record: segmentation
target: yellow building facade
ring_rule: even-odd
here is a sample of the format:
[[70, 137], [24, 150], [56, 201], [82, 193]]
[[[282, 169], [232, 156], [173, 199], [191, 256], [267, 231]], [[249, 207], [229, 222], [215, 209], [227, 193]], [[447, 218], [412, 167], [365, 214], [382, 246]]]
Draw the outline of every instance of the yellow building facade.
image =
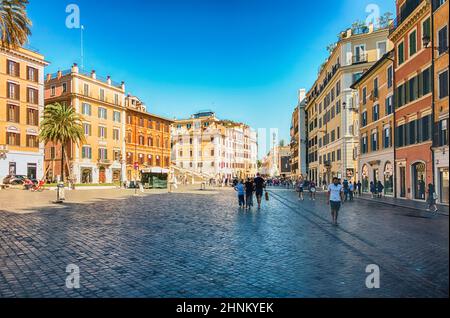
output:
[[[88, 73], [80, 71], [78, 65], [74, 64], [69, 71], [60, 71], [55, 74], [48, 74], [45, 83], [45, 103], [50, 104], [56, 102], [70, 104], [82, 116], [86, 142], [81, 145], [71, 144], [66, 147], [68, 163], [65, 168], [68, 176], [76, 183], [95, 184], [118, 183], [126, 179], [124, 154], [125, 150], [125, 126], [126, 118], [125, 95], [125, 83], [114, 83], [109, 76], [104, 79], [98, 77], [95, 71]], [[45, 151], [45, 160], [47, 168], [47, 180], [56, 181], [61, 174], [60, 159], [61, 153], [59, 145], [47, 144]]]
[[48, 64], [44, 59], [43, 55], [24, 48], [12, 49], [0, 48], [0, 184], [6, 175], [24, 175], [33, 179], [42, 179], [44, 172], [44, 164], [43, 160], [44, 146], [38, 140], [40, 119], [44, 108], [44, 69]]
[[340, 38], [327, 60], [320, 68], [317, 80], [307, 95], [306, 109], [308, 136], [308, 177], [319, 184], [331, 182], [333, 177], [355, 181], [358, 177], [358, 132], [359, 122], [358, 109], [353, 100], [354, 91], [350, 87], [367, 70], [386, 53], [393, 48], [388, 38], [388, 29], [374, 29], [373, 25], [359, 29], [350, 29], [341, 33]]
[[354, 103], [358, 107], [360, 118], [358, 161], [358, 172], [362, 186], [362, 191], [367, 193], [370, 192], [370, 182], [377, 184], [380, 180], [384, 187], [384, 195], [390, 196], [394, 196], [394, 165], [395, 161], [393, 136], [394, 122], [394, 57], [393, 50], [384, 56], [375, 64], [356, 82], [351, 87], [356, 90]]

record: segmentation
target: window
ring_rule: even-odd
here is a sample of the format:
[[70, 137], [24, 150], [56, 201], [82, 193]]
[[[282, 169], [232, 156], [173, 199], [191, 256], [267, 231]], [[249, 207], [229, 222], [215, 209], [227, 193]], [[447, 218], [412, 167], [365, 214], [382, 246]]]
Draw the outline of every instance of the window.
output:
[[373, 108], [372, 116], [372, 120], [375, 121], [379, 120], [380, 115], [379, 112], [379, 105], [377, 104], [378, 105], [374, 105]]
[[84, 88], [83, 93], [84, 95], [89, 96], [89, 86], [88, 84], [84, 84]]
[[27, 111], [27, 125], [36, 126], [40, 125], [39, 124], [39, 111], [36, 109], [28, 108]]
[[340, 161], [341, 159], [341, 149], [338, 149], [337, 152], [337, 160]]
[[336, 96], [339, 96], [341, 91], [341, 84], [339, 80], [336, 84]]
[[427, 37], [431, 38], [431, 20], [432, 19], [428, 18], [423, 22], [422, 27], [422, 37]]
[[26, 146], [32, 148], [38, 148], [39, 146], [39, 144], [38, 137], [34, 135], [27, 135], [26, 138]]
[[115, 94], [114, 101], [116, 105], [119, 105], [119, 95], [117, 94]]
[[378, 98], [379, 95], [378, 94], [379, 85], [378, 84], [378, 78], [375, 78], [373, 84], [373, 96], [374, 98]]
[[361, 115], [361, 123], [362, 127], [365, 127], [367, 124], [367, 111], [364, 111]]
[[367, 101], [367, 89], [365, 86], [362, 91], [362, 104], [365, 105], [366, 105]]
[[422, 80], [422, 92], [421, 90], [422, 95], [425, 95], [431, 92], [431, 67], [422, 72], [421, 74]]
[[98, 128], [99, 133], [99, 135], [98, 133], [99, 138], [105, 139], [107, 136], [107, 128], [103, 126], [99, 126], [99, 130]]
[[7, 116], [7, 121], [10, 122], [19, 123], [20, 121], [20, 110], [19, 106], [15, 105], [8, 105], [7, 108], [8, 109]]
[[91, 114], [91, 105], [86, 103], [83, 103], [82, 106], [82, 113], [83, 115], [87, 115], [90, 116]]
[[408, 145], [411, 145], [416, 143], [417, 141], [417, 123], [416, 121], [412, 121], [407, 124], [408, 130], [407, 129], [408, 135]]
[[32, 67], [27, 66], [27, 80], [34, 82], [38, 82], [38, 70]]
[[448, 51], [448, 28], [449, 27], [445, 26], [443, 28], [438, 31], [438, 54], [441, 55]]
[[365, 136], [361, 138], [361, 153], [363, 154], [367, 153], [368, 150], [367, 145], [367, 136]]
[[403, 124], [401, 125], [400, 125], [396, 128], [395, 141], [397, 147], [401, 147], [405, 146], [405, 125]]
[[8, 82], [7, 86], [8, 90], [8, 97], [9, 99], [18, 100], [20, 99], [20, 89], [19, 85], [12, 83]]
[[442, 120], [439, 122], [438, 133], [439, 135], [438, 146], [442, 146], [447, 145], [449, 144], [448, 133], [448, 119], [444, 120]]
[[388, 88], [391, 88], [393, 85], [393, 67], [391, 66], [389, 66], [387, 70], [387, 84]]
[[67, 91], [67, 83], [63, 83], [62, 86], [62, 93], [66, 93]]
[[381, 42], [379, 42], [377, 43], [377, 47], [378, 59], [379, 59], [385, 55], [387, 51], [387, 45], [385, 41]]
[[385, 101], [385, 111], [386, 115], [392, 114], [394, 109], [393, 108], [393, 97], [392, 95], [388, 97], [387, 97]]
[[104, 107], [99, 107], [98, 110], [98, 117], [101, 119], [105, 119], [106, 121], [107, 117], [107, 109], [103, 108]]
[[409, 56], [413, 56], [417, 51], [417, 32], [415, 29], [414, 31], [410, 33], [409, 38]]
[[107, 149], [105, 148], [99, 148], [98, 151], [98, 159], [101, 160], [107, 160], [108, 156], [107, 158]]
[[31, 88], [27, 88], [27, 102], [31, 104], [38, 104], [38, 90]]
[[118, 141], [119, 141], [120, 137], [120, 130], [115, 128], [114, 130], [113, 128], [113, 140]]
[[336, 104], [336, 115], [340, 113], [341, 111], [341, 101], [338, 101]]
[[397, 49], [398, 65], [399, 65], [403, 64], [405, 60], [404, 59], [404, 42], [402, 42], [398, 45]]
[[56, 94], [56, 87], [55, 86], [51, 86], [51, 96], [55, 96]]
[[145, 139], [143, 135], [139, 135], [138, 140], [139, 145], [144, 145], [145, 143]]
[[20, 146], [20, 135], [19, 133], [7, 132], [6, 135], [7, 144], [13, 146]]
[[99, 92], [99, 99], [102, 101], [106, 100], [105, 99], [105, 93], [104, 89], [100, 89]]
[[7, 62], [7, 67], [8, 75], [16, 77], [19, 77], [20, 75], [20, 67], [19, 63], [9, 60]]
[[121, 113], [117, 111], [113, 111], [113, 121], [119, 123], [121, 122]]
[[444, 99], [442, 98], [448, 97], [449, 93], [448, 91], [449, 89], [448, 70], [445, 71], [439, 74], [439, 95], [438, 93], [439, 99]]
[[148, 137], [147, 139], [148, 143], [148, 146], [153, 147], [153, 138], [152, 137]]
[[422, 142], [427, 141], [431, 139], [431, 134], [432, 126], [431, 115], [430, 115], [422, 117], [419, 121], [418, 119], [419, 125], [419, 135], [418, 142]]
[[374, 132], [376, 133], [372, 133], [371, 138], [371, 146], [372, 144], [371, 150], [373, 151], [377, 151], [378, 149], [378, 132]]
[[383, 129], [383, 147], [385, 148], [389, 148], [391, 145], [391, 140], [390, 129], [391, 128], [387, 127]]
[[119, 150], [114, 150], [113, 153], [113, 160], [117, 162], [119, 162], [121, 158], [121, 151]]
[[91, 136], [92, 130], [91, 124], [87, 123], [83, 123], [83, 127], [85, 136]]

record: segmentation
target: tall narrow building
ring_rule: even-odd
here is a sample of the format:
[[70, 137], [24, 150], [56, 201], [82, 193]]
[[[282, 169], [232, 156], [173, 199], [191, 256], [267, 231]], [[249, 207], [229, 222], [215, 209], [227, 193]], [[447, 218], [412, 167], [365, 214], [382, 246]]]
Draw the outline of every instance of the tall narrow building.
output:
[[325, 63], [320, 67], [317, 79], [307, 95], [306, 111], [308, 136], [308, 167], [311, 179], [317, 183], [328, 182], [334, 177], [356, 181], [359, 177], [357, 164], [358, 146], [358, 131], [359, 121], [358, 110], [353, 101], [354, 90], [349, 87], [367, 70], [386, 53], [391, 49], [391, 43], [387, 40], [388, 28], [375, 29], [373, 25], [357, 28], [353, 28], [341, 33], [339, 40]]
[[40, 120], [44, 107], [44, 70], [48, 63], [44, 60], [44, 56], [36, 52], [24, 48], [12, 49], [0, 48], [0, 184], [7, 175], [23, 175], [33, 179], [42, 179], [44, 174], [44, 146], [38, 139]]
[[444, 204], [449, 204], [449, 110], [449, 16], [449, 1], [433, 0], [433, 6], [432, 10], [433, 20], [433, 32], [434, 40], [427, 45], [434, 48], [433, 56], [434, 72], [434, 117], [435, 129], [433, 150], [434, 154], [434, 170], [436, 190], [438, 195], [438, 202]]
[[433, 88], [432, 49], [425, 47], [423, 39], [431, 36], [432, 29], [431, 12], [431, 2], [424, 0], [396, 0], [397, 17], [391, 25], [389, 32], [389, 39], [394, 43], [395, 55], [395, 142], [396, 174], [397, 178], [396, 191], [397, 197], [425, 201], [427, 197], [426, 191], [427, 185], [433, 182], [432, 130], [433, 124]]

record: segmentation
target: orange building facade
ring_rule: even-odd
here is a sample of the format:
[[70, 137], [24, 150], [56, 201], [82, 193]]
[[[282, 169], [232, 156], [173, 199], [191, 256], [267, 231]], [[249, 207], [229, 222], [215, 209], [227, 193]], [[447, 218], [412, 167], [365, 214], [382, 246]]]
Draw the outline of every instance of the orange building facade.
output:
[[427, 35], [431, 35], [432, 30], [431, 15], [431, 5], [429, 1], [421, 0], [398, 0], [396, 4], [397, 10], [397, 18], [391, 25], [389, 38], [394, 43], [395, 61], [395, 123], [396, 197], [424, 201], [427, 197], [426, 191], [428, 184], [433, 183], [432, 129], [433, 125], [432, 62], [432, 50], [424, 47], [422, 39]]
[[126, 180], [131, 181], [142, 181], [143, 174], [156, 173], [162, 173], [167, 174], [170, 168], [171, 146], [171, 140], [170, 127], [173, 121], [147, 112], [145, 105], [140, 99], [134, 96], [128, 95], [126, 98], [126, 133], [125, 137], [126, 143], [126, 155], [124, 159], [126, 162]]

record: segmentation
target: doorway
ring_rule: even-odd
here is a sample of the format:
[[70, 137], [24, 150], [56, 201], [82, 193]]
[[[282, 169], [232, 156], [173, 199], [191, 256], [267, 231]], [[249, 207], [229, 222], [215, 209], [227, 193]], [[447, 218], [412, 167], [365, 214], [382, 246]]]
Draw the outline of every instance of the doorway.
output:
[[99, 183], [102, 184], [106, 183], [106, 171], [105, 167], [100, 167], [99, 170]]

